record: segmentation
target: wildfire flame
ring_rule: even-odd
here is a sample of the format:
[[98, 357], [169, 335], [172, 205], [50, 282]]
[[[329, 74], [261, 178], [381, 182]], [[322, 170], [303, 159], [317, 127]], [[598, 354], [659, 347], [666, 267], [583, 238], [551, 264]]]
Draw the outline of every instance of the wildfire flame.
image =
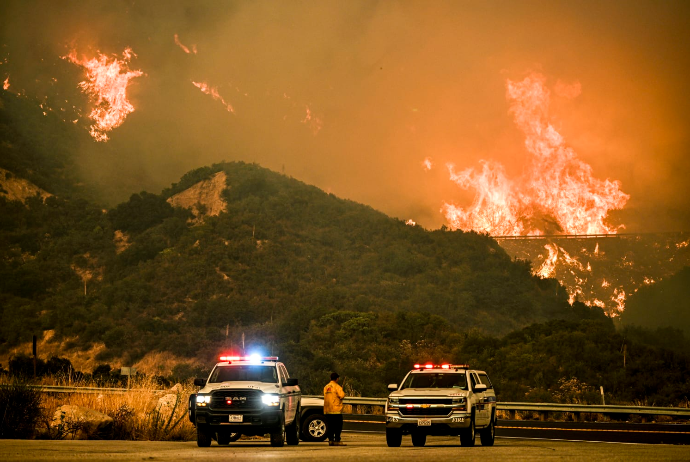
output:
[[423, 167], [425, 171], [429, 171], [432, 169], [433, 165], [432, 159], [430, 157], [426, 157], [422, 162]]
[[103, 54], [99, 53], [97, 58], [88, 59], [84, 57], [78, 58], [76, 50], [73, 50], [64, 58], [75, 64], [85, 68], [87, 79], [79, 83], [79, 87], [88, 95], [95, 106], [88, 117], [95, 122], [90, 127], [90, 134], [97, 141], [103, 142], [108, 140], [107, 133], [122, 124], [129, 113], [134, 111], [133, 105], [127, 100], [126, 91], [130, 80], [145, 74], [139, 70], [129, 70], [128, 64], [134, 54], [130, 48], [125, 48], [122, 59], [110, 58]]
[[10, 86], [9, 80], [9, 76], [4, 80], [3, 85], [3, 90], [8, 90]]
[[[515, 180], [508, 179], [502, 164], [482, 160], [482, 170], [471, 168], [457, 172], [452, 164], [447, 165], [451, 180], [464, 189], [473, 188], [476, 192], [474, 202], [467, 210], [445, 202], [442, 209], [452, 229], [470, 229], [495, 235], [550, 234], [554, 233], [577, 234], [603, 234], [616, 233], [618, 229], [605, 223], [609, 211], [622, 208], [630, 197], [620, 190], [619, 181], [600, 180], [593, 177], [591, 166], [578, 159], [573, 149], [567, 146], [563, 138], [549, 121], [548, 112], [551, 95], [545, 84], [546, 79], [543, 75], [534, 73], [520, 82], [507, 81], [507, 97], [511, 104], [510, 109], [516, 124], [526, 134], [525, 145], [532, 158], [530, 167], [524, 176]], [[558, 91], [572, 97], [578, 96], [580, 89], [579, 83], [569, 86], [561, 86]]]
[[217, 87], [213, 87], [209, 86], [206, 82], [198, 82], [192, 81], [192, 84], [198, 88], [204, 93], [211, 96], [214, 100], [219, 101], [225, 106], [228, 112], [235, 113], [234, 109], [231, 104], [227, 103], [222, 96], [218, 93]]
[[197, 49], [196, 45], [192, 44], [191, 49], [180, 42], [178, 34], [174, 34], [174, 38], [175, 44], [181, 48], [184, 52], [188, 54], [192, 53], [197, 54]]
[[305, 105], [306, 112], [305, 117], [302, 121], [302, 123], [310, 127], [315, 137], [321, 129], [323, 125], [323, 123], [321, 119], [312, 114], [312, 112], [309, 106]]

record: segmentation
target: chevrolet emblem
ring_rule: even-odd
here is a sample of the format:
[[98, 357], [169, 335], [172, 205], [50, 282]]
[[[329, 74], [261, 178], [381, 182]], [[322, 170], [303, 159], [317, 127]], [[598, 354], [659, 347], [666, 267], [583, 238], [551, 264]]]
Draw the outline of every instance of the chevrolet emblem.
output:
[[422, 403], [421, 408], [430, 408], [430, 405], [428, 404], [423, 404]]

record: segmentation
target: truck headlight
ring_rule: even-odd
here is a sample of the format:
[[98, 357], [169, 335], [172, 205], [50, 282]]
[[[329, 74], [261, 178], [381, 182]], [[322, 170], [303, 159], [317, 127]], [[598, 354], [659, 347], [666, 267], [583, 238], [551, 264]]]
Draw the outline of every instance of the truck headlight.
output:
[[399, 404], [399, 398], [389, 398], [389, 404], [397, 404], [395, 405]]
[[280, 403], [280, 399], [278, 395], [276, 394], [264, 394], [262, 397], [262, 401], [265, 405], [270, 406], [278, 406]]
[[201, 407], [205, 407], [206, 406], [210, 403], [211, 397], [210, 395], [198, 395], [197, 394], [196, 399], [197, 406]]

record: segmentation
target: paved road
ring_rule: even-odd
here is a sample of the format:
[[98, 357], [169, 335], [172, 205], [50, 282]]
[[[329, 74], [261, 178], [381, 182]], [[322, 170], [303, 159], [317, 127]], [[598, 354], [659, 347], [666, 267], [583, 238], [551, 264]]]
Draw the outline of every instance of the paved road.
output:
[[641, 460], [647, 462], [652, 461], [689, 460], [690, 452], [687, 446], [608, 443], [594, 443], [498, 438], [494, 447], [460, 448], [458, 438], [440, 437], [428, 437], [427, 446], [420, 448], [412, 446], [408, 437], [400, 448], [388, 448], [382, 435], [346, 432], [343, 436], [346, 447], [330, 447], [325, 443], [301, 443], [297, 446], [288, 446], [281, 448], [271, 448], [266, 440], [234, 443], [227, 447], [219, 447], [215, 443], [209, 448], [198, 448], [194, 442], [70, 441], [9, 440], [0, 440], [0, 461], [49, 461], [53, 462], [96, 461], [172, 461], [187, 460], [202, 461], [235, 460], [262, 461], [269, 460], [292, 461], [385, 461], [394, 460], [405, 461], [413, 459], [420, 461], [457, 461], [461, 457], [462, 462], [496, 460], [527, 461], [558, 460], [588, 461], [597, 460], [628, 461]]
[[[496, 435], [500, 437], [534, 438], [560, 440], [596, 441], [601, 442], [619, 442], [659, 444], [681, 444], [690, 445], [690, 424], [658, 423], [592, 422], [548, 422], [517, 420], [498, 420]], [[378, 432], [382, 434], [385, 430], [384, 416], [374, 415], [358, 415], [346, 414], [344, 418], [344, 426], [346, 430]]]

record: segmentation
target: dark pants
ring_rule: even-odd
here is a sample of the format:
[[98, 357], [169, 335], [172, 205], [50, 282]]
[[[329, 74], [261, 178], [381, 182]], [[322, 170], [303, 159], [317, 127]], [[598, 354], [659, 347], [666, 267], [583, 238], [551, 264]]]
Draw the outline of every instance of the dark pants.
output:
[[343, 426], [343, 418], [342, 414], [325, 414], [326, 426], [327, 424], [328, 440], [330, 441], [337, 442], [341, 441], [341, 434]]

